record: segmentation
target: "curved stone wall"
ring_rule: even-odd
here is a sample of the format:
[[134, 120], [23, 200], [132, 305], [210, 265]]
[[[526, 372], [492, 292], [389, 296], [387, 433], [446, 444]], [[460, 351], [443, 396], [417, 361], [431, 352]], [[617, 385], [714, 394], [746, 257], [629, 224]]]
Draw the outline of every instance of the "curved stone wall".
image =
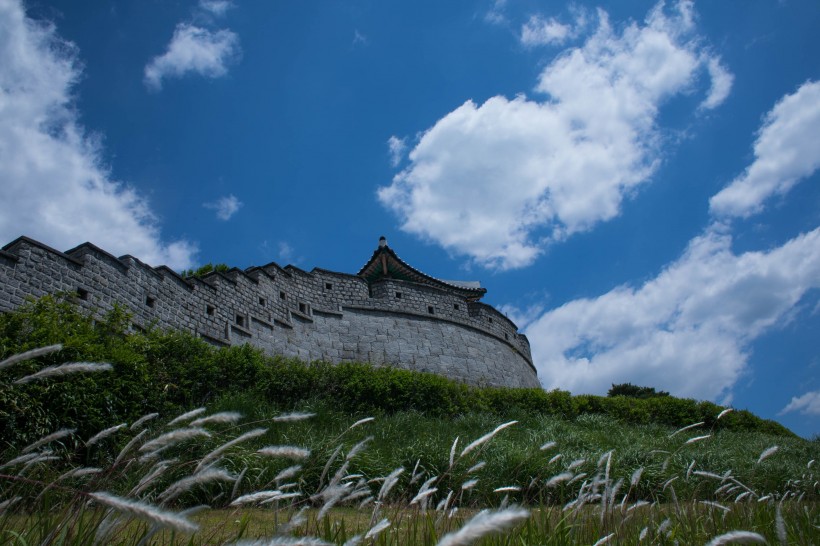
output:
[[539, 387], [526, 336], [518, 333], [515, 324], [489, 305], [467, 301], [448, 291], [413, 282], [387, 279], [369, 285], [362, 277], [318, 269], [309, 272], [290, 266], [283, 268], [275, 264], [185, 279], [166, 267], [153, 268], [128, 255], [117, 258], [88, 243], [62, 253], [30, 239], [20, 238], [0, 250], [0, 312], [20, 306], [26, 297], [59, 292], [76, 293], [79, 304], [91, 313], [103, 313], [119, 302], [131, 310], [136, 329], [152, 325], [191, 332], [212, 343], [223, 345], [249, 343], [270, 353], [297, 356], [306, 360], [359, 361], [436, 373], [470, 384], [518, 387]]

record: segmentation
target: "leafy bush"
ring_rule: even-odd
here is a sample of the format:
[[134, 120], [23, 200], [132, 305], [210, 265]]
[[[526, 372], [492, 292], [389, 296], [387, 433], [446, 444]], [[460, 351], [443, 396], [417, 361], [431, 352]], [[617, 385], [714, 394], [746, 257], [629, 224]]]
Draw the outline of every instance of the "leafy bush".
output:
[[670, 396], [670, 393], [665, 391], [656, 391], [655, 388], [649, 387], [642, 387], [634, 385], [630, 383], [626, 383], [622, 384], [613, 384], [607, 394], [608, 397], [623, 396], [634, 398], [644, 398], [663, 397]]

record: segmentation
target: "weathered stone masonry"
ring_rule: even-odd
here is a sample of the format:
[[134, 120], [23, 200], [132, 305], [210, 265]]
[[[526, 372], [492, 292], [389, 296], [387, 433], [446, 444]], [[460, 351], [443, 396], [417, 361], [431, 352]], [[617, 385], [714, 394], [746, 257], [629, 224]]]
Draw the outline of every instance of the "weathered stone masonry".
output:
[[129, 255], [117, 258], [87, 242], [63, 253], [23, 236], [0, 249], [0, 311], [9, 311], [23, 304], [26, 297], [62, 292], [74, 293], [79, 304], [90, 313], [103, 314], [119, 302], [131, 311], [136, 329], [154, 324], [161, 328], [188, 331], [216, 345], [252, 344], [270, 354], [292, 355], [306, 360], [359, 361], [436, 373], [474, 385], [539, 387], [527, 339], [505, 315], [478, 301], [486, 291], [475, 283], [444, 282], [423, 274], [399, 259], [384, 240], [357, 276], [315, 268], [310, 273], [293, 266], [268, 265], [207, 275], [201, 278], [183, 278], [166, 266], [152, 267]]

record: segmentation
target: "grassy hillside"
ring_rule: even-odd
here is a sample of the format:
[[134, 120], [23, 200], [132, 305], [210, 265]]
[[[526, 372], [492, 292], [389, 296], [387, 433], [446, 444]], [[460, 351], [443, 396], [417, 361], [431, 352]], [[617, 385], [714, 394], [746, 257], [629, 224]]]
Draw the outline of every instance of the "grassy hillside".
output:
[[[0, 542], [15, 537], [19, 544], [163, 543], [198, 544], [464, 544], [491, 532], [501, 533], [487, 544], [650, 543], [704, 543], [716, 536], [739, 530], [757, 535], [734, 536], [773, 543], [810, 544], [819, 526], [817, 466], [820, 440], [801, 440], [776, 423], [708, 403], [664, 397], [644, 399], [575, 396], [559, 391], [468, 388], [436, 376], [357, 364], [333, 366], [266, 357], [250, 347], [215, 349], [189, 336], [162, 332], [126, 333], [127, 316], [118, 310], [99, 322], [81, 316], [71, 304], [47, 298], [0, 317], [0, 359], [59, 342], [61, 349], [0, 367]], [[109, 370], [65, 374], [59, 366], [73, 361], [110, 362]], [[203, 504], [212, 508], [196, 517], [185, 509]], [[240, 542], [260, 535], [276, 539]], [[51, 376], [34, 376], [52, 365]]]
[[[666, 397], [638, 399], [624, 397], [572, 396], [567, 392], [532, 389], [470, 388], [435, 375], [353, 363], [334, 366], [326, 363], [306, 364], [297, 360], [267, 357], [249, 346], [217, 349], [189, 335], [156, 331], [128, 333], [128, 316], [119, 309], [98, 322], [82, 315], [69, 302], [46, 298], [0, 316], [0, 357], [60, 342], [62, 350], [0, 372], [0, 436], [7, 447], [21, 446], [61, 427], [77, 428], [80, 435], [89, 435], [115, 422], [132, 421], [151, 411], [168, 416], [217, 401], [238, 392], [258, 403], [271, 404], [284, 411], [307, 402], [325, 402], [350, 415], [387, 415], [410, 410], [432, 417], [457, 417], [475, 413], [495, 415], [500, 420], [512, 415], [548, 416], [572, 419], [591, 414], [608, 415], [625, 424], [662, 425], [677, 428], [703, 421], [705, 429], [746, 431], [793, 437], [792, 433], [776, 422], [760, 419], [746, 411], [734, 411], [718, 419], [724, 409], [712, 403]], [[34, 382], [12, 388], [12, 381], [43, 366], [73, 361], [108, 362], [114, 367], [111, 373], [84, 376], [67, 381]]]

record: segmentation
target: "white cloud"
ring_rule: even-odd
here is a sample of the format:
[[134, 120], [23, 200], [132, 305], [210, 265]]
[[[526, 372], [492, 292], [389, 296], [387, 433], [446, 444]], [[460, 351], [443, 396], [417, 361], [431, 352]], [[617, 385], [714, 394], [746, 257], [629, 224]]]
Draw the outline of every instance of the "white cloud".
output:
[[510, 304], [503, 304], [499, 306], [499, 311], [509, 318], [517, 326], [519, 330], [525, 329], [528, 325], [541, 316], [545, 308], [543, 304], [539, 303], [535, 303], [523, 308]]
[[205, 203], [203, 207], [215, 210], [217, 218], [224, 221], [229, 220], [240, 209], [243, 204], [233, 195], [228, 195], [220, 198], [213, 202]]
[[522, 26], [520, 40], [523, 45], [532, 47], [532, 46], [556, 44], [557, 45], [563, 44], [566, 40], [572, 37], [572, 27], [561, 23], [553, 17], [546, 19], [538, 15], [534, 15]]
[[203, 10], [217, 16], [224, 16], [228, 10], [234, 7], [233, 1], [225, 0], [200, 0], [199, 7]]
[[504, 25], [508, 22], [506, 16], [504, 13], [506, 6], [506, 0], [494, 0], [493, 5], [486, 13], [484, 19], [489, 23], [499, 25]]
[[736, 255], [731, 251], [731, 236], [721, 233], [724, 228], [716, 224], [691, 242], [684, 254], [656, 277], [637, 288], [622, 286], [598, 297], [574, 300], [546, 313], [526, 329], [541, 380], [546, 388], [564, 388], [574, 392], [605, 393], [611, 384], [629, 382], [663, 389], [680, 396], [714, 399], [725, 396], [745, 370], [751, 342], [763, 333], [789, 320], [797, 304], [809, 290], [820, 288], [820, 228], [791, 240], [782, 246], [766, 252], [752, 252]]
[[780, 411], [778, 415], [781, 415], [792, 412], [798, 412], [805, 415], [816, 415], [820, 416], [820, 391], [810, 391], [801, 396], [792, 398], [789, 404]]
[[723, 66], [718, 58], [712, 57], [707, 60], [706, 64], [711, 80], [712, 84], [707, 97], [701, 104], [701, 108], [706, 109], [713, 109], [717, 107], [725, 101], [729, 94], [735, 77]]
[[390, 162], [393, 167], [397, 167], [404, 157], [407, 148], [406, 139], [401, 139], [395, 136], [391, 136], [387, 141], [390, 155]]
[[620, 214], [621, 200], [652, 175], [660, 159], [659, 132], [655, 124], [660, 106], [672, 95], [691, 92], [700, 74], [706, 72], [711, 58], [703, 49], [702, 39], [693, 34], [691, 4], [682, 1], [671, 16], [656, 6], [643, 25], [632, 23], [617, 34], [610, 26], [605, 12], [598, 11], [598, 30], [580, 47], [566, 50], [542, 71], [536, 90], [548, 97], [542, 103], [520, 96], [511, 100], [496, 95], [480, 106], [469, 100], [440, 120], [422, 136], [409, 155], [410, 165], [395, 176], [391, 184], [378, 190], [379, 201], [398, 215], [404, 230], [435, 242], [448, 249], [466, 255], [483, 266], [505, 269], [527, 266], [535, 260], [546, 244], [589, 229]]
[[291, 245], [284, 241], [280, 241], [278, 244], [278, 250], [279, 260], [284, 264], [291, 263], [294, 259], [294, 250]]
[[88, 240], [115, 254], [132, 254], [153, 265], [165, 264], [178, 269], [191, 266], [195, 246], [186, 241], [162, 242], [157, 222], [147, 202], [134, 190], [111, 180], [111, 175], [102, 162], [99, 143], [88, 137], [78, 121], [72, 100], [73, 87], [80, 76], [76, 46], [60, 39], [54, 26], [28, 19], [20, 2], [0, 0], [0, 182], [0, 240], [7, 242], [21, 235], [26, 235], [60, 249], [66, 249]]
[[181, 77], [189, 73], [195, 73], [212, 78], [222, 77], [227, 74], [229, 64], [235, 61], [240, 54], [239, 40], [235, 33], [227, 29], [213, 31], [187, 23], [179, 23], [165, 53], [152, 59], [144, 69], [144, 82], [150, 89], [159, 90], [162, 86], [162, 79], [170, 77]]
[[367, 37], [357, 29], [354, 32], [353, 45], [355, 46], [360, 44], [364, 46], [368, 45], [369, 41]]
[[761, 210], [766, 199], [773, 195], [786, 193], [800, 180], [811, 175], [820, 167], [820, 82], [806, 82], [794, 93], [783, 97], [766, 116], [754, 146], [755, 159], [745, 172], [709, 200], [711, 211], [717, 215], [747, 217]]

